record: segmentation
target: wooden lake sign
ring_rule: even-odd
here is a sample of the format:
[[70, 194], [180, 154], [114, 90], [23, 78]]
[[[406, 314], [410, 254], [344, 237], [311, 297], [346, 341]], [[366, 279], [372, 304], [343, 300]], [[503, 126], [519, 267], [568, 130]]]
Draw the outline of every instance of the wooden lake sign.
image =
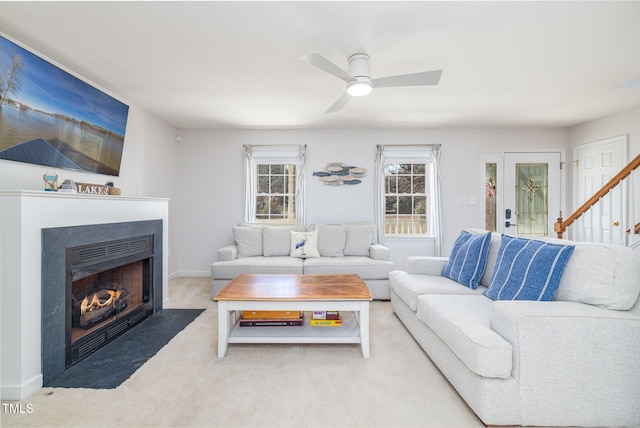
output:
[[78, 193], [88, 194], [105, 195], [109, 195], [111, 187], [106, 185], [83, 183], [76, 182], [77, 190]]

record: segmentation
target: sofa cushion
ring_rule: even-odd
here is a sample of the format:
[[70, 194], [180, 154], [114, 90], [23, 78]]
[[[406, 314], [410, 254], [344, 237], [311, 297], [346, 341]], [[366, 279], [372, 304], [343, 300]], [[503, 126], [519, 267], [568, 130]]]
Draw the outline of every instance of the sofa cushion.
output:
[[582, 242], [575, 242], [550, 238], [543, 238], [545, 242], [574, 245], [575, 249], [566, 266], [554, 300], [584, 303], [607, 309], [620, 310], [628, 310], [632, 308], [637, 300], [640, 292], [640, 258], [638, 251], [631, 248], [618, 245]]
[[365, 225], [347, 224], [347, 232], [345, 246], [343, 251], [345, 256], [369, 256], [369, 250], [372, 243], [373, 235], [373, 224]]
[[462, 230], [455, 242], [448, 261], [443, 272], [444, 276], [472, 289], [476, 289], [484, 271], [491, 237], [491, 233], [477, 234]]
[[491, 328], [492, 312], [492, 301], [481, 295], [470, 296], [432, 295], [426, 295], [418, 297], [417, 317], [429, 327], [465, 364], [472, 371], [480, 376], [505, 379], [510, 377], [512, 370], [513, 349], [511, 345]]
[[318, 232], [318, 248], [321, 257], [340, 257], [344, 256], [344, 250], [347, 234], [347, 227], [344, 225], [333, 225], [319, 224], [315, 227]]
[[358, 274], [363, 280], [374, 279], [387, 279], [390, 271], [394, 269], [394, 262], [388, 261], [374, 260], [368, 257], [348, 256], [338, 258], [336, 257], [323, 257], [311, 259], [306, 259], [304, 263], [304, 274]]
[[487, 287], [490, 285], [494, 270], [497, 259], [498, 253], [501, 243], [502, 233], [492, 232], [486, 262], [484, 274], [482, 276], [479, 283]]
[[559, 245], [536, 240], [503, 235], [491, 284], [484, 294], [494, 300], [528, 300], [551, 301], [556, 293], [565, 266], [575, 247], [570, 245]]
[[318, 249], [318, 231], [304, 232], [298, 232], [290, 231], [290, 257], [305, 258], [320, 257]]
[[263, 254], [262, 226], [234, 226], [232, 227], [235, 242], [238, 248], [238, 258], [247, 257], [262, 256]]
[[291, 225], [287, 226], [278, 226], [264, 225], [262, 239], [263, 247], [263, 254], [265, 257], [278, 256], [289, 256], [291, 252], [291, 231], [305, 231], [298, 226]]
[[232, 279], [241, 274], [303, 274], [303, 259], [288, 256], [278, 257], [277, 256], [271, 257], [257, 256], [253, 257], [238, 258], [232, 261], [217, 262], [212, 265], [212, 275], [214, 279]]
[[417, 300], [420, 295], [430, 294], [465, 295], [474, 295], [481, 294], [486, 288], [481, 286], [474, 290], [464, 286], [448, 278], [437, 275], [433, 275], [413, 274], [398, 270], [389, 272], [389, 279], [390, 287], [401, 300], [413, 311], [417, 311]]

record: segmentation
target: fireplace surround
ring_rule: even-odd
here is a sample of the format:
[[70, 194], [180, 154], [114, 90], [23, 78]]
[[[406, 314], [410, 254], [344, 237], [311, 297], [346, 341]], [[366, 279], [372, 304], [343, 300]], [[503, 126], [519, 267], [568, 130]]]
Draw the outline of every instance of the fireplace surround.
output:
[[[142, 221], [48, 228], [42, 230], [42, 362], [43, 383], [45, 387], [72, 365], [122, 334], [162, 308], [162, 236], [163, 226], [161, 220]], [[140, 274], [132, 275], [142, 280], [139, 298], [132, 296], [136, 307], [127, 312], [121, 305], [93, 327], [88, 335], [83, 335], [80, 320], [74, 312], [74, 300], [79, 300], [82, 291], [74, 291], [73, 285], [82, 288], [87, 296], [107, 290], [131, 293], [124, 285], [127, 281], [122, 279], [115, 285], [113, 277], [119, 269], [136, 270], [139, 263]], [[99, 285], [105, 281], [106, 274], [110, 285]], [[87, 278], [92, 279], [90, 284], [85, 284]]]
[[[42, 305], [42, 229], [73, 226], [161, 220], [163, 231], [161, 265], [162, 295], [156, 294], [155, 299], [161, 299], [164, 308], [169, 301], [168, 285], [170, 259], [169, 234], [169, 199], [155, 197], [94, 195], [28, 190], [0, 190], [0, 292], [2, 296], [0, 300], [0, 336], [1, 344], [0, 373], [1, 399], [6, 400], [23, 400], [43, 386], [43, 335], [49, 335], [48, 331], [43, 332]], [[109, 234], [104, 240], [120, 238]]]

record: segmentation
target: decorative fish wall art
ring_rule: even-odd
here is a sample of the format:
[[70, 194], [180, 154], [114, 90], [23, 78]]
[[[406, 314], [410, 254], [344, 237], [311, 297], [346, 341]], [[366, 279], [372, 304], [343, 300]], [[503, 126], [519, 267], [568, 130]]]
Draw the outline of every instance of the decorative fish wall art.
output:
[[343, 163], [334, 162], [336, 163], [328, 163], [323, 172], [321, 171], [313, 172], [313, 175], [318, 177], [324, 184], [332, 186], [349, 185], [354, 185], [362, 182], [361, 178], [366, 177], [367, 170], [364, 168], [354, 166], [346, 165]]

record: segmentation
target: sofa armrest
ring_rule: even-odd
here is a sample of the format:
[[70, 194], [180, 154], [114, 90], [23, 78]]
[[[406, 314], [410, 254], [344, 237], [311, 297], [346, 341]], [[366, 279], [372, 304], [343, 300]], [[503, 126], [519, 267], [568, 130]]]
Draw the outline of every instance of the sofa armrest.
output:
[[[565, 414], [579, 415], [594, 424], [605, 414], [616, 414], [640, 418], [640, 410], [633, 410], [634, 416], [629, 413], [631, 408], [637, 409], [640, 401], [640, 326], [640, 316], [626, 311], [614, 311], [574, 302], [495, 301], [493, 305], [492, 329], [513, 345], [513, 377], [519, 380], [520, 400], [528, 405], [523, 406], [523, 419], [535, 425], [546, 425], [546, 418], [550, 417], [557, 426]], [[567, 425], [581, 425], [577, 419], [567, 419]], [[553, 407], [558, 409], [555, 415], [548, 414]], [[621, 420], [618, 425], [625, 425], [627, 420]], [[605, 420], [600, 425], [608, 425]]]
[[441, 276], [444, 269], [448, 261], [448, 257], [435, 257], [415, 256], [407, 257], [407, 272], [413, 274], [420, 274]]
[[390, 249], [382, 245], [378, 244], [374, 244], [370, 246], [369, 253], [370, 258], [375, 260], [390, 261]]
[[237, 257], [237, 245], [233, 244], [218, 249], [217, 252], [217, 261], [231, 261], [236, 259]]
[[[602, 335], [603, 340], [617, 341], [626, 337], [623, 342], [631, 341], [631, 336], [620, 336], [625, 325], [634, 325], [637, 331], [635, 335], [638, 339], [634, 344], [640, 356], [640, 316], [628, 311], [609, 310], [590, 305], [574, 302], [557, 301], [547, 302], [521, 301], [493, 301], [493, 307], [492, 328], [510, 342], [517, 345], [527, 332], [531, 331], [538, 340], [556, 341], [558, 336], [558, 330], [563, 331], [562, 335], [567, 335], [574, 338], [573, 342], [581, 340], [585, 330], [591, 335]], [[568, 345], [559, 343], [559, 347]], [[558, 326], [550, 329], [549, 325]], [[575, 343], [569, 346], [574, 347]]]

